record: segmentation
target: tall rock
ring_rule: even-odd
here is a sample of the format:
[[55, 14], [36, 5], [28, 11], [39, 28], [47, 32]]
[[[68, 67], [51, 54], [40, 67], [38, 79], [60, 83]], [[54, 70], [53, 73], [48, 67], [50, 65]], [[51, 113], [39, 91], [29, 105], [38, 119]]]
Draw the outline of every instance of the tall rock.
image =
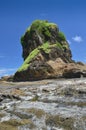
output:
[[36, 80], [49, 78], [58, 77], [62, 75], [62, 66], [65, 66], [65, 64], [73, 62], [72, 60], [72, 56], [71, 51], [69, 47], [68, 43], [63, 33], [61, 32], [56, 24], [48, 22], [48, 21], [41, 20], [37, 20], [33, 22], [30, 27], [26, 30], [25, 34], [21, 37], [21, 41], [22, 49], [23, 49], [22, 56], [24, 60], [24, 62], [22, 65], [15, 74], [14, 77], [14, 81], [21, 81]]

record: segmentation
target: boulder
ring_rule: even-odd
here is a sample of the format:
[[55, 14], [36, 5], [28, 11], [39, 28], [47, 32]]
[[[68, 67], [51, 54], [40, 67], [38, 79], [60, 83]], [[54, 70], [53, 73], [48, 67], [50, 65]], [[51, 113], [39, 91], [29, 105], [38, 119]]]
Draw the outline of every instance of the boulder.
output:
[[86, 77], [86, 65], [82, 64], [82, 65], [79, 63], [69, 63], [71, 64], [67, 64], [66, 68], [64, 68], [63, 75], [64, 78], [79, 78]]

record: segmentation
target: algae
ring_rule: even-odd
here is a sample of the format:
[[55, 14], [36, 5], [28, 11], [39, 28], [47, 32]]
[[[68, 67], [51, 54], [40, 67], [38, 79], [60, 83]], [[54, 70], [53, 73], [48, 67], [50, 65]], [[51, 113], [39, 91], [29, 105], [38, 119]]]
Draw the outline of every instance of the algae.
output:
[[70, 118], [64, 118], [58, 115], [55, 116], [51, 115], [47, 115], [46, 120], [46, 125], [53, 126], [58, 127], [56, 126], [62, 127], [66, 130], [73, 130], [74, 128], [73, 123], [74, 125], [74, 119]]
[[0, 123], [0, 130], [18, 130], [18, 128], [19, 126], [30, 125], [30, 129], [31, 127], [35, 127], [35, 126], [31, 120], [29, 119], [17, 120], [13, 119], [11, 120], [5, 121]]
[[43, 116], [47, 114], [41, 109], [34, 108], [31, 108], [27, 109], [28, 114], [29, 113], [33, 113], [32, 114], [36, 115], [37, 118], [41, 118]]

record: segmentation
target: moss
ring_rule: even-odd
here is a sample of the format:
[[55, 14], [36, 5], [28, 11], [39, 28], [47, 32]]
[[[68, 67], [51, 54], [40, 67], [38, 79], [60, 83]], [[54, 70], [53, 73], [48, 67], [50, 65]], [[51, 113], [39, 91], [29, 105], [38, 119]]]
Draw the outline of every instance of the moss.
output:
[[26, 64], [30, 63], [30, 62], [39, 52], [38, 48], [37, 48], [33, 50], [27, 58], [24, 63]]
[[68, 49], [68, 45], [63, 45], [63, 49]]
[[[34, 56], [38, 56], [36, 55], [41, 51], [39, 50], [43, 50], [45, 53], [49, 53], [50, 51], [49, 46], [50, 46], [48, 42], [46, 43], [45, 43], [41, 46], [40, 46], [32, 51], [25, 61], [24, 62], [22, 66], [18, 69], [18, 72], [27, 70], [28, 66], [29, 68], [30, 62], [36, 57]], [[51, 46], [52, 46], [52, 45], [51, 44]]]
[[56, 44], [51, 44], [48, 42], [45, 43], [40, 46], [37, 47], [39, 48], [34, 49], [29, 55], [26, 59], [23, 64], [18, 70], [18, 72], [24, 71], [27, 70], [30, 65], [31, 61], [39, 54], [41, 50], [48, 54], [49, 54], [52, 48], [57, 46], [58, 48], [63, 49], [62, 45], [58, 42], [54, 43]]
[[63, 46], [58, 42], [56, 42], [56, 46], [61, 49], [63, 49]]
[[22, 46], [25, 47], [27, 46], [27, 44], [25, 40], [27, 39], [30, 34], [30, 26], [26, 31], [24, 35], [22, 35], [20, 41]]
[[4, 117], [6, 115], [4, 113], [0, 113], [0, 118]]
[[48, 47], [50, 47], [49, 42], [44, 43], [41, 47], [40, 45], [38, 48], [39, 50], [43, 50], [45, 53], [49, 53], [51, 49]]
[[0, 123], [0, 130], [18, 130], [18, 128], [13, 126], [7, 125], [3, 123]]
[[23, 47], [27, 46], [26, 45], [24, 38], [24, 36], [23, 34], [20, 40]]
[[29, 66], [29, 64], [23, 64], [18, 70], [18, 72], [27, 70], [27, 69]]
[[46, 114], [43, 110], [34, 108], [31, 108], [27, 110], [28, 113], [32, 113], [32, 114], [36, 115], [37, 118], [41, 118], [41, 117], [46, 115], [44, 114]]
[[64, 51], [64, 50], [68, 49], [68, 45], [59, 43], [60, 42], [56, 42], [57, 47]]
[[[28, 44], [26, 43], [28, 43], [28, 39], [29, 39], [33, 41], [33, 33], [35, 32], [42, 37], [43, 37], [45, 42], [49, 40], [50, 37], [52, 37], [51, 31], [52, 29], [56, 29], [57, 27], [57, 25], [53, 23], [49, 23], [48, 21], [44, 20], [35, 20], [31, 25], [26, 31], [25, 33], [21, 38], [21, 43], [24, 48], [27, 48]], [[66, 39], [63, 33], [62, 32], [58, 32], [57, 37], [58, 35], [58, 41], [65, 41]], [[43, 50], [45, 50], [46, 54], [49, 50], [50, 49], [46, 49], [47, 44], [48, 45], [47, 42], [44, 46], [43, 44], [43, 48], [42, 46]], [[57, 44], [59, 48], [61, 48], [63, 47], [58, 43]], [[23, 64], [26, 66], [24, 66], [24, 70], [26, 70], [27, 66], [28, 65]], [[66, 47], [68, 46], [64, 46], [64, 49], [68, 48]], [[33, 45], [33, 42], [32, 43]]]
[[34, 101], [38, 101], [38, 97], [39, 98], [37, 94], [36, 96], [31, 99], [31, 101], [36, 102]]
[[21, 126], [28, 124], [31, 126], [33, 126], [34, 125], [32, 121], [29, 119], [27, 119], [29, 120], [25, 119], [19, 121], [14, 119], [6, 121], [5, 121], [1, 123], [0, 124], [0, 130], [18, 130], [18, 127]]
[[50, 52], [53, 47], [57, 47], [61, 49], [63, 49], [63, 46], [58, 42], [54, 43], [56, 44], [51, 44], [48, 42], [45, 43], [37, 49], [43, 50], [45, 53], [50, 53]]
[[58, 35], [58, 39], [62, 40], [60, 41], [65, 41], [66, 40], [65, 35], [61, 32], [59, 32]]
[[48, 42], [44, 43], [42, 46], [38, 47], [38, 49], [42, 49], [45, 53], [49, 53], [53, 47], [57, 47], [64, 50], [64, 46], [66, 45], [62, 45], [58, 42], [54, 43], [56, 44], [51, 44]]
[[[57, 26], [57, 25], [53, 23], [49, 23], [48, 21], [44, 20], [35, 20], [32, 24], [30, 28], [29, 26], [29, 30], [32, 32], [36, 31], [37, 32], [40, 34], [42, 34], [42, 32], [45, 36], [50, 37], [51, 37], [50, 28], [56, 28]], [[29, 32], [28, 29], [27, 32]]]
[[12, 120], [5, 121], [2, 123], [14, 126], [19, 126], [29, 124], [33, 122], [29, 119], [25, 119], [21, 120], [11, 119]]
[[20, 118], [21, 119], [25, 120], [26, 118], [26, 120], [30, 118], [30, 116], [25, 113], [17, 112], [13, 110], [14, 111], [9, 111], [11, 115], [14, 115]]
[[83, 107], [86, 106], [86, 102], [68, 102], [65, 104], [70, 105], [72, 106], [73, 104], [73, 106], [76, 105], [79, 107]]
[[18, 70], [18, 72], [27, 70], [28, 66], [29, 68], [30, 63], [32, 60], [39, 52], [38, 48], [37, 48], [33, 50], [27, 58], [23, 64]]
[[46, 118], [46, 124], [50, 126], [54, 126], [58, 127], [56, 126], [62, 127], [66, 130], [73, 130], [74, 126], [74, 119], [70, 118], [65, 118], [61, 117], [58, 115], [52, 116], [54, 115], [47, 115]]
[[26, 31], [26, 32], [30, 32], [30, 27], [28, 27]]
[[57, 26], [57, 25], [53, 23], [49, 23], [48, 21], [44, 20], [36, 20], [32, 23], [31, 28], [33, 30], [37, 29], [38, 31], [42, 31], [42, 28], [48, 27], [52, 27], [53, 28]]
[[36, 55], [37, 57], [38, 53], [40, 53], [41, 50], [45, 52], [45, 53], [49, 53], [53, 47], [57, 46], [58, 47], [61, 49], [62, 49], [62, 47], [60, 43], [58, 42], [55, 44], [51, 44], [48, 42], [45, 43], [37, 48], [33, 50], [24, 62], [22, 66], [18, 69], [18, 72], [27, 70], [28, 66], [29, 68], [30, 63], [35, 57]]
[[46, 28], [48, 27], [44, 28], [44, 32], [45, 36], [51, 37], [51, 34], [48, 28]]

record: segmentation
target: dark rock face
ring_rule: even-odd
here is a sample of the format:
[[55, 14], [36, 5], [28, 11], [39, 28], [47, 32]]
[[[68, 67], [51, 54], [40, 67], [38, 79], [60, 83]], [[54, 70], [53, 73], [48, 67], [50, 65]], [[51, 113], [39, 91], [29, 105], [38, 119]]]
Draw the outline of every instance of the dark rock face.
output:
[[[55, 77], [59, 77], [59, 75], [63, 77], [63, 76], [66, 77], [66, 72], [63, 71], [65, 67], [65, 63], [67, 67], [68, 62], [69, 63], [74, 63], [73, 59], [72, 61], [72, 56], [71, 51], [69, 47], [68, 43], [63, 33], [59, 31], [59, 29], [56, 24], [52, 23], [47, 22], [49, 21], [35, 20], [30, 27], [26, 30], [25, 34], [21, 37], [21, 41], [23, 52], [22, 57], [23, 55], [24, 62], [23, 64], [18, 70], [15, 74], [14, 77], [14, 81], [22, 81], [35, 80], [51, 78]], [[71, 75], [75, 77], [77, 76], [78, 72], [77, 73], [72, 71], [70, 75]], [[59, 61], [62, 61], [62, 64], [57, 63], [58, 59], [62, 59]], [[60, 69], [60, 73], [59, 71]]]
[[59, 30], [57, 26], [56, 28], [56, 25], [51, 23], [49, 23], [46, 21], [42, 21], [36, 20], [38, 21], [34, 21], [32, 24], [29, 28], [30, 29], [27, 29], [26, 33], [22, 36], [21, 41], [23, 49], [23, 55], [24, 61], [32, 51], [40, 45], [44, 44], [46, 41], [50, 41], [51, 43], [55, 43], [57, 38], [57, 34]]
[[39, 61], [40, 62], [37, 61], [36, 61], [32, 62], [32, 63], [29, 67], [27, 71], [23, 71], [22, 73], [18, 72], [15, 74], [15, 80], [18, 81], [29, 81], [27, 80], [31, 81], [36, 80], [41, 80], [46, 78], [50, 78], [53, 72], [53, 71], [52, 67], [47, 64], [47, 63]]
[[63, 77], [66, 78], [79, 78], [84, 75], [83, 74], [81, 71], [82, 70], [77, 69], [73, 69], [75, 68], [68, 70], [63, 73]]

